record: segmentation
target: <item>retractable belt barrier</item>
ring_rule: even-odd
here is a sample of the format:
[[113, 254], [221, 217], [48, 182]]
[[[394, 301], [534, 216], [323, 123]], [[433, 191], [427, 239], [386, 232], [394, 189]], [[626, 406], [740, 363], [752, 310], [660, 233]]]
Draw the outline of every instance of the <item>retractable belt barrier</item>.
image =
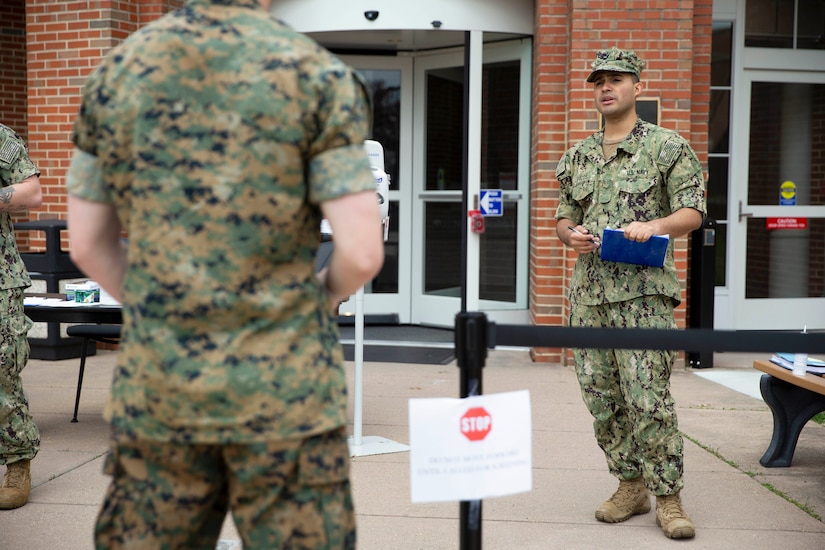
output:
[[[825, 353], [825, 333], [809, 333], [769, 331], [729, 331], [706, 329], [667, 330], [659, 329], [615, 329], [576, 327], [505, 325], [489, 322], [485, 314], [478, 312], [463, 312], [456, 315], [455, 334], [455, 354], [460, 372], [461, 398], [482, 394], [482, 370], [485, 364], [488, 349], [494, 349], [499, 346], [558, 348], [635, 349], [668, 350], [691, 352], [792, 352]], [[481, 549], [482, 513], [482, 500], [460, 502], [460, 549], [471, 550]]]
[[792, 352], [825, 353], [825, 333], [814, 333], [763, 331], [727, 331], [707, 329], [666, 330], [662, 329], [617, 329], [573, 327], [508, 325], [487, 323], [487, 343], [489, 350], [501, 345], [527, 347], [559, 348], [638, 349], [665, 350], [679, 350], [689, 352]]

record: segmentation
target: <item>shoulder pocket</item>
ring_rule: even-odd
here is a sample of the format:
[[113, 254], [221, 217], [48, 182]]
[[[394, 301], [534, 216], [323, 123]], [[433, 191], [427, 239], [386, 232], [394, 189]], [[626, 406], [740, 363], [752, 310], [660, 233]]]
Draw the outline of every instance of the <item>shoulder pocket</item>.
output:
[[595, 184], [593, 180], [585, 178], [576, 178], [573, 182], [571, 192], [573, 199], [577, 201], [582, 201], [593, 195]]

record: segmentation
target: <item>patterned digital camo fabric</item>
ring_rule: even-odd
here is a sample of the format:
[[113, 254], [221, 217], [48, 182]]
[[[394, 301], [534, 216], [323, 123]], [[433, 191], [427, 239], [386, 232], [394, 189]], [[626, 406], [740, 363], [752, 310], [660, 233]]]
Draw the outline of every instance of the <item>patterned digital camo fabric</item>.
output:
[[[634, 128], [620, 144], [614, 158], [605, 160], [602, 151], [603, 132], [596, 132], [567, 151], [558, 164], [556, 176], [560, 184], [560, 203], [556, 213], [556, 219], [566, 218], [584, 226], [593, 234], [601, 235], [603, 228], [621, 228], [633, 221], [645, 221], [664, 217], [681, 208], [691, 207], [705, 214], [704, 184], [701, 165], [689, 144], [675, 132], [638, 119]], [[579, 256], [572, 274], [570, 300], [582, 305], [592, 305], [622, 301], [641, 296], [652, 295], [668, 296], [678, 304], [681, 300], [671, 241], [663, 269], [601, 260], [597, 251]]]
[[[676, 355], [674, 351], [601, 349], [574, 349], [574, 360], [583, 400], [592, 416], [595, 438], [604, 453], [610, 473], [620, 479], [633, 479], [642, 476], [648, 489], [655, 495], [677, 494], [684, 486], [683, 440], [679, 432], [674, 400], [670, 392], [670, 378]], [[663, 330], [675, 329], [672, 300], [664, 296], [644, 296], [617, 303], [610, 303], [597, 306], [571, 306], [570, 326], [598, 327], [647, 328]]]
[[[177, 445], [166, 443], [139, 441], [115, 445], [107, 456], [104, 471], [118, 480], [108, 487], [95, 530], [95, 547], [101, 550], [120, 549], [215, 549], [229, 506], [244, 549], [354, 549], [356, 540], [356, 525], [349, 479], [349, 455], [346, 428], [299, 440], [261, 442], [247, 445]], [[227, 484], [227, 476], [242, 482]]]
[[105, 416], [112, 421], [116, 437], [137, 436], [147, 439], [209, 443], [238, 443], [302, 437], [336, 428], [345, 422], [346, 389], [342, 354], [324, 292], [312, 269], [319, 241], [320, 203], [349, 193], [375, 189], [363, 143], [371, 123], [367, 94], [362, 81], [346, 66], [315, 43], [267, 15], [255, 1], [194, 1], [142, 29], [112, 51], [86, 84], [73, 138], [78, 149], [67, 184], [72, 196], [113, 204], [128, 235], [128, 266], [123, 295], [124, 326], [122, 347]]
[[[39, 171], [28, 155], [27, 147], [24, 142], [16, 132], [7, 126], [0, 124], [0, 184], [4, 187], [19, 183], [34, 175], [39, 175]], [[3, 261], [0, 265], [0, 289], [20, 288], [30, 286], [31, 282], [28, 272], [19, 254], [10, 213], [6, 211], [0, 211], [0, 257]]]
[[2, 314], [0, 321], [0, 465], [23, 460], [31, 460], [37, 455], [40, 445], [40, 434], [31, 414], [27, 397], [22, 384], [21, 374], [27, 363], [30, 351], [27, 335], [33, 323], [24, 313], [24, 291], [21, 287], [0, 292], [0, 310]]
[[630, 73], [640, 76], [646, 64], [634, 51], [620, 50], [615, 46], [607, 50], [601, 50], [597, 52], [595, 60], [591, 63], [591, 72], [588, 77], [586, 82], [593, 82], [598, 72], [617, 72]]

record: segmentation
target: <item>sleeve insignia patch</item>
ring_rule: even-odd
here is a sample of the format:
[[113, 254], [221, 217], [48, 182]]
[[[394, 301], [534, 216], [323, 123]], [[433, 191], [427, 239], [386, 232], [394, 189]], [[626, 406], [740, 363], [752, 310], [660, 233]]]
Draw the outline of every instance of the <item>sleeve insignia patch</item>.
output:
[[6, 139], [0, 146], [0, 160], [8, 164], [12, 162], [16, 159], [21, 148], [21, 145], [13, 139]]
[[680, 143], [677, 141], [667, 141], [660, 152], [660, 153], [656, 163], [668, 166], [672, 165], [680, 153], [682, 148]]

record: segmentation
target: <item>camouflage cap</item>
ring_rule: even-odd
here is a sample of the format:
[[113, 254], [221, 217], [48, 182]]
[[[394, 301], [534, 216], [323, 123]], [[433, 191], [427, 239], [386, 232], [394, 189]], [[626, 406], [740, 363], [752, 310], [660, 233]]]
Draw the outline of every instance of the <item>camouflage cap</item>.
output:
[[620, 50], [615, 46], [607, 50], [601, 50], [597, 52], [595, 61], [591, 65], [592, 70], [586, 82], [594, 82], [596, 73], [608, 71], [614, 72], [631, 73], [639, 77], [642, 71], [645, 66], [645, 62], [640, 59], [634, 51]]

